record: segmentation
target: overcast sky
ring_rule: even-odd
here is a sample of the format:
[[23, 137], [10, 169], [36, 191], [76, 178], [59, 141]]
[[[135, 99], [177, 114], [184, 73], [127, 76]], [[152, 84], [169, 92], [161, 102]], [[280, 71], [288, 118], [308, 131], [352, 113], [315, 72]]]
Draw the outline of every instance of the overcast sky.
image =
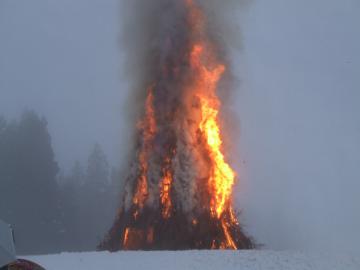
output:
[[[360, 2], [356, 0], [256, 0], [239, 19], [244, 38], [242, 51], [233, 52], [233, 58], [240, 84], [232, 105], [238, 114], [240, 135], [235, 143], [241, 158], [237, 163], [240, 180], [236, 194], [238, 205], [244, 211], [241, 219], [255, 239], [269, 248], [278, 249], [336, 248], [359, 251], [360, 229], [360, 75]], [[84, 160], [94, 142], [101, 143], [113, 165], [120, 164], [128, 147], [127, 140], [128, 130], [123, 103], [127, 95], [126, 80], [121, 74], [123, 57], [119, 45], [121, 14], [117, 0], [0, 0], [0, 113], [8, 118], [18, 117], [24, 108], [33, 109], [47, 117], [57, 159], [63, 168], [67, 168], [77, 159]]]
[[0, 113], [8, 117], [18, 116], [24, 108], [34, 109], [39, 113], [47, 117], [56, 152], [56, 156], [62, 167], [69, 167], [77, 159], [85, 159], [93, 143], [97, 142], [101, 143], [113, 164], [120, 158], [120, 134], [123, 121], [121, 107], [125, 87], [121, 80], [121, 56], [119, 48], [119, 3], [115, 0], [75, 0], [35, 0], [31, 1], [21, 0], [0, 0], [0, 103]]

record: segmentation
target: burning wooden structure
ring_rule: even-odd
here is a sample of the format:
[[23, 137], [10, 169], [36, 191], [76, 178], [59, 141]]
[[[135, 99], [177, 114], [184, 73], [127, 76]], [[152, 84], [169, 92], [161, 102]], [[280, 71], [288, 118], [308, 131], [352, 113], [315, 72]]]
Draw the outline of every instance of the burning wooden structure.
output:
[[143, 116], [138, 125], [136, 156], [127, 179], [121, 208], [111, 229], [99, 248], [113, 251], [120, 250], [140, 250], [223, 249], [248, 249], [253, 247], [252, 241], [243, 233], [232, 205], [232, 194], [237, 175], [227, 161], [222, 148], [222, 136], [220, 119], [221, 101], [218, 95], [219, 88], [228, 68], [219, 44], [211, 34], [207, 16], [200, 3], [195, 0], [183, 0], [173, 1], [156, 0], [163, 3], [164, 12], [158, 19], [161, 28], [151, 60], [153, 66], [147, 75], [146, 95]]

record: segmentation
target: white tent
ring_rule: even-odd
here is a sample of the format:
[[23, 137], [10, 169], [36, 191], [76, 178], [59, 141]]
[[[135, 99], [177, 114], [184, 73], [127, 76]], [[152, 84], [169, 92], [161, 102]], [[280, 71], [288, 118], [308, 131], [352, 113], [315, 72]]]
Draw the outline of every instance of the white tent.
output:
[[1, 267], [10, 263], [16, 260], [16, 255], [13, 238], [13, 233], [11, 227], [7, 224], [0, 220], [0, 267]]

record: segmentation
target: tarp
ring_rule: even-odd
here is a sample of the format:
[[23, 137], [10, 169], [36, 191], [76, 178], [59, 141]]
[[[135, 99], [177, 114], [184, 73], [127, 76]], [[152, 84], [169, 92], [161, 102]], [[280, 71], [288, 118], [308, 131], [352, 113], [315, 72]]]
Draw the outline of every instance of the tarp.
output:
[[16, 253], [14, 245], [13, 234], [12, 230], [10, 226], [4, 222], [0, 220], [0, 267], [4, 266], [16, 260]]

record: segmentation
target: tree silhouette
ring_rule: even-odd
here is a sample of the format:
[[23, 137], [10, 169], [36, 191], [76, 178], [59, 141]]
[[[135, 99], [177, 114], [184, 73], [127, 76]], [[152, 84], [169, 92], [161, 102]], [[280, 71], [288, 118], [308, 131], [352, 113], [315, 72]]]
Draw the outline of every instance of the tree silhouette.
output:
[[14, 121], [5, 125], [2, 119], [0, 138], [0, 175], [1, 179], [0, 184], [0, 216], [13, 225], [17, 235], [19, 252], [25, 252], [30, 250], [34, 253], [42, 252], [49, 249], [53, 244], [55, 237], [58, 223], [57, 218], [57, 203], [56, 196], [57, 192], [56, 177], [58, 170], [58, 166], [55, 160], [50, 137], [47, 127], [47, 122], [45, 118], [40, 118], [34, 111], [25, 111], [18, 122]]

